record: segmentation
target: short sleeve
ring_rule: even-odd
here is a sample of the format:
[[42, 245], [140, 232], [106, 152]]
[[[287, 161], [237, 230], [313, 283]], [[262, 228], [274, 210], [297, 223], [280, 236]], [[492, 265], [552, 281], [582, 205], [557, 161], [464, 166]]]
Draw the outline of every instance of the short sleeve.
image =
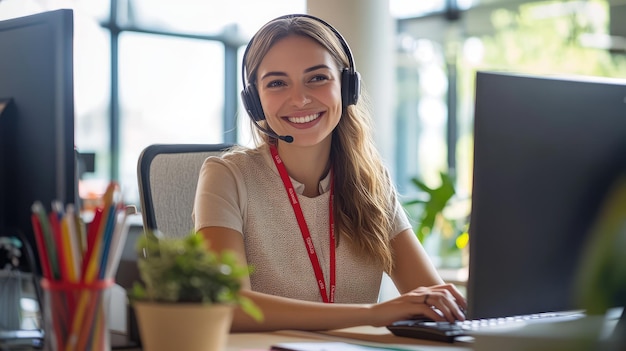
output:
[[404, 208], [401, 204], [397, 196], [396, 195], [395, 200], [394, 215], [395, 213], [393, 224], [393, 232], [390, 237], [391, 240], [398, 234], [403, 231], [407, 229], [412, 229], [412, 226], [409, 220], [406, 212]]
[[208, 157], [202, 165], [199, 175], [194, 204], [193, 217], [194, 223], [194, 227], [196, 231], [206, 227], [217, 226], [229, 228], [237, 231], [243, 234], [243, 221], [245, 210], [244, 206], [246, 202], [243, 200], [246, 196], [241, 173], [238, 168], [223, 158], [219, 157]]

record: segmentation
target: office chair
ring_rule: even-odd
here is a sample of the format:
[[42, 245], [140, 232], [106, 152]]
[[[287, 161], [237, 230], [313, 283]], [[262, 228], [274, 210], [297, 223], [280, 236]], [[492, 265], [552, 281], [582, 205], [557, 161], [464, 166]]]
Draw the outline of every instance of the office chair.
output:
[[145, 230], [154, 232], [158, 232], [167, 237], [180, 237], [188, 235], [193, 231], [192, 211], [199, 172], [204, 160], [210, 156], [220, 155], [234, 145], [230, 144], [154, 144], [146, 147], [139, 156], [138, 165], [138, 179], [142, 217]]

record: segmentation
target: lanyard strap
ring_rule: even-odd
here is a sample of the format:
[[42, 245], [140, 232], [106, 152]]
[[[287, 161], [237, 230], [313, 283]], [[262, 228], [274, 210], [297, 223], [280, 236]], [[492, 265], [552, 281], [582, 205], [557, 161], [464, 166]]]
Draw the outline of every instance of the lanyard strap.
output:
[[330, 253], [330, 286], [328, 294], [326, 292], [326, 284], [315, 248], [305, 219], [296, 193], [285, 166], [280, 157], [275, 146], [271, 144], [270, 149], [271, 153], [284, 185], [298, 223], [317, 281], [321, 296], [324, 302], [329, 303], [333, 303], [336, 284], [335, 264], [336, 260], [335, 251], [335, 241], [333, 207], [334, 185], [334, 180], [331, 173], [331, 181], [329, 201], [329, 231]]

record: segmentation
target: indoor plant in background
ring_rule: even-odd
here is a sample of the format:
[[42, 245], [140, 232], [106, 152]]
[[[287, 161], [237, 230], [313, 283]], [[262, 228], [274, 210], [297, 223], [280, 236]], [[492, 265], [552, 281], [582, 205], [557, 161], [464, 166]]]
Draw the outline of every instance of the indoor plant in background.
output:
[[436, 265], [441, 268], [459, 268], [466, 265], [467, 244], [469, 240], [468, 228], [469, 208], [469, 202], [459, 198], [455, 189], [453, 176], [446, 172], [440, 172], [440, 184], [436, 187], [430, 187], [421, 179], [414, 177], [410, 180], [420, 191], [414, 199], [402, 203], [408, 212], [419, 219], [415, 227], [415, 234], [434, 260]]
[[143, 350], [148, 351], [182, 350], [189, 351], [215, 351], [223, 349], [231, 326], [233, 311], [236, 306], [241, 306], [243, 310], [258, 320], [262, 320], [262, 312], [251, 301], [240, 295], [241, 279], [251, 272], [250, 268], [238, 265], [234, 255], [228, 252], [220, 255], [212, 252], [201, 235], [192, 234], [182, 238], [157, 238], [154, 234], [148, 233], [138, 240], [137, 247], [139, 272], [142, 282], [136, 282], [129, 294], [132, 305], [136, 312]]

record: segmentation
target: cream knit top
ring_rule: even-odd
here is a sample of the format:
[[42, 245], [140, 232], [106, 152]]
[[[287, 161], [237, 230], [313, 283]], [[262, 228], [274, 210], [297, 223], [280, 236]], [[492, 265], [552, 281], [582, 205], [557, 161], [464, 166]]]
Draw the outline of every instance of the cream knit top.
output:
[[[311, 263], [303, 242], [301, 232], [285, 189], [267, 146], [235, 152], [218, 157], [208, 157], [201, 168], [194, 206], [193, 216], [196, 230], [211, 226], [227, 227], [243, 234], [247, 261], [255, 270], [250, 276], [252, 290], [274, 295], [310, 301], [322, 301]], [[383, 272], [382, 267], [369, 258], [355, 254], [347, 243], [340, 241], [336, 253], [336, 282], [335, 303], [373, 303], [377, 301]], [[320, 195], [314, 198], [298, 196], [327, 284], [329, 279], [329, 176], [320, 182]], [[392, 237], [400, 232], [412, 228], [405, 213], [397, 199]], [[303, 184], [291, 179], [297, 193], [301, 195], [304, 189]]]

